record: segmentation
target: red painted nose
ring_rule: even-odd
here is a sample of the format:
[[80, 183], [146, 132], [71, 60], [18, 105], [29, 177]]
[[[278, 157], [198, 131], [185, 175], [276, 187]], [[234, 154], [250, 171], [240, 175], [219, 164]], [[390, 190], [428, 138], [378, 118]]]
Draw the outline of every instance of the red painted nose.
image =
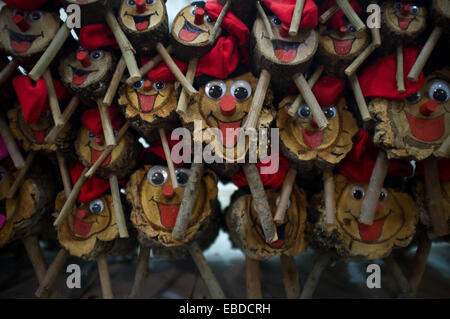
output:
[[30, 27], [30, 26], [27, 22], [22, 14], [16, 13], [13, 17], [12, 19], [13, 21], [19, 28], [22, 32], [26, 32]]
[[147, 92], [151, 90], [152, 88], [152, 82], [149, 80], [145, 80], [144, 83], [144, 91], [148, 91]]
[[136, 0], [136, 9], [137, 13], [142, 14], [140, 13], [144, 13], [147, 10], [146, 5], [146, 1], [144, 0]]
[[289, 37], [289, 27], [284, 24], [283, 23], [279, 30], [279, 32], [280, 36], [285, 38]]
[[405, 17], [406, 16], [410, 13], [411, 7], [411, 5], [407, 4], [408, 5], [404, 5], [402, 9], [402, 13]]
[[224, 95], [226, 96], [222, 97], [219, 103], [220, 108], [221, 112], [224, 116], [231, 116], [235, 113], [236, 109], [236, 102], [234, 98], [230, 95]]
[[76, 214], [76, 217], [79, 219], [83, 219], [87, 217], [87, 212], [84, 210], [78, 210]]
[[104, 144], [103, 137], [101, 136], [96, 136], [94, 139], [94, 140], [97, 144], [102, 145]]
[[425, 116], [429, 116], [434, 112], [436, 111], [438, 107], [438, 103], [434, 100], [430, 100], [420, 106], [420, 113]]
[[344, 37], [348, 30], [349, 29], [345, 26], [341, 26], [339, 29], [339, 33], [340, 37]]
[[91, 61], [86, 51], [81, 51], [77, 53], [76, 57], [79, 62], [84, 66], [82, 67], [89, 67], [91, 65]]
[[174, 190], [172, 186], [170, 185], [164, 185], [162, 191], [163, 194], [166, 199], [171, 199], [174, 195]]
[[194, 23], [197, 25], [202, 25], [204, 22], [204, 17], [205, 13], [204, 9], [200, 8], [197, 8], [195, 11], [195, 18]]

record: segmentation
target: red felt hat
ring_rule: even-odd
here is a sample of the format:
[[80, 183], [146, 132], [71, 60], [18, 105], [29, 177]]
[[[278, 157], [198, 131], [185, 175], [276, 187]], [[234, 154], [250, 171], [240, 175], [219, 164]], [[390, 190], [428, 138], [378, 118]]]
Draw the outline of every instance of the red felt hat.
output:
[[22, 11], [31, 11], [35, 10], [39, 8], [45, 4], [47, 0], [3, 0], [4, 3], [13, 8]]
[[[276, 15], [281, 20], [283, 25], [289, 29], [293, 15], [296, 3], [296, 0], [262, 0], [262, 3]], [[304, 6], [301, 17], [300, 28], [314, 28], [318, 23], [318, 9], [314, 1], [310, 0], [306, 0]]]
[[[167, 82], [176, 81], [176, 78], [168, 67], [166, 63], [162, 60], [157, 66], [152, 69], [147, 73], [147, 77], [152, 81], [157, 82]], [[187, 65], [184, 63], [174, 58], [172, 58], [182, 73], [186, 73], [187, 69]], [[147, 63], [150, 59], [151, 58], [142, 58], [141, 60], [141, 64], [143, 65]]]
[[[327, 22], [326, 25], [332, 28], [332, 29], [339, 30], [341, 26], [347, 26], [345, 25], [349, 22], [346, 22], [346, 18], [344, 13], [342, 10], [338, 10]], [[321, 15], [326, 11], [335, 5], [336, 5], [336, 1], [334, 0], [325, 0], [321, 5], [319, 11], [319, 15]], [[360, 15], [364, 12], [358, 1], [353, 0], [349, 2], [351, 6], [358, 15]]]
[[[450, 158], [444, 158], [446, 159], [442, 159], [438, 160], [438, 165], [439, 179], [442, 181], [447, 182], [445, 181], [450, 181]], [[422, 178], [423, 180], [424, 178], [424, 166], [422, 162], [417, 163], [418, 172]]]
[[403, 93], [398, 92], [396, 81], [396, 53], [383, 57], [377, 59], [362, 71], [358, 79], [363, 93], [365, 97], [374, 98], [378, 97], [398, 100], [403, 99], [421, 89], [424, 82], [424, 77], [423, 72], [420, 73], [419, 80], [415, 82], [410, 81], [407, 76], [415, 61], [421, 49], [417, 47], [406, 47], [403, 49], [404, 61], [404, 79], [406, 91]]
[[[268, 187], [275, 188], [279, 188], [283, 185], [289, 166], [288, 160], [284, 158], [280, 153], [278, 159], [279, 161], [279, 168], [277, 172], [273, 174], [261, 174], [261, 167], [269, 167], [271, 164], [271, 160], [267, 163], [257, 162], [256, 166], [260, 175], [263, 185]], [[243, 171], [241, 171], [232, 176], [232, 181], [236, 186], [241, 187], [247, 186], [248, 182], [246, 177]]]
[[[144, 161], [144, 164], [156, 165], [161, 160], [167, 163], [167, 161], [161, 141], [160, 140], [153, 145], [143, 150], [141, 157], [141, 161]], [[177, 144], [183, 142], [180, 140], [176, 140], [172, 139], [170, 132], [166, 132], [166, 136], [169, 146], [170, 151]], [[174, 167], [181, 167], [185, 164], [182, 160], [180, 163], [176, 163], [172, 160]], [[189, 154], [183, 154], [183, 158], [191, 158], [190, 151]]]
[[328, 76], [322, 76], [316, 83], [313, 88], [312, 91], [321, 107], [328, 107], [334, 105], [339, 98], [343, 93], [346, 83], [344, 79]]
[[79, 38], [80, 45], [86, 50], [90, 51], [106, 47], [113, 47], [118, 50], [118, 45], [113, 33], [110, 29], [107, 24], [93, 24], [81, 28]]
[[[83, 126], [95, 135], [102, 135], [103, 131], [100, 114], [98, 108], [93, 108], [91, 109], [85, 110], [81, 116], [81, 121]], [[108, 107], [108, 112], [111, 120], [112, 126], [114, 130], [119, 129], [125, 121], [123, 117], [120, 113], [118, 107], [112, 107]]]
[[[109, 181], [100, 177], [96, 175], [94, 175], [86, 181], [82, 187], [80, 192], [78, 196], [78, 202], [82, 203], [86, 203], [91, 201], [99, 197], [109, 189], [110, 187]], [[77, 161], [70, 166], [69, 170], [73, 184], [74, 186], [81, 175], [84, 169], [84, 167], [81, 163]]]
[[[373, 143], [370, 135], [367, 131], [360, 129], [356, 136], [354, 138], [354, 145], [352, 149], [341, 163], [340, 168], [340, 173], [356, 183], [369, 183], [379, 150], [379, 148]], [[410, 163], [406, 161], [396, 160], [390, 160], [388, 172], [389, 175], [400, 177], [404, 177], [411, 176], [413, 169]]]
[[[50, 106], [47, 97], [47, 89], [45, 81], [42, 77], [36, 82], [27, 76], [21, 75], [14, 78], [12, 82], [17, 96], [23, 112], [25, 123], [30, 124], [37, 122], [43, 113], [50, 109]], [[63, 100], [69, 96], [68, 90], [57, 80], [53, 79], [53, 82], [58, 100]]]

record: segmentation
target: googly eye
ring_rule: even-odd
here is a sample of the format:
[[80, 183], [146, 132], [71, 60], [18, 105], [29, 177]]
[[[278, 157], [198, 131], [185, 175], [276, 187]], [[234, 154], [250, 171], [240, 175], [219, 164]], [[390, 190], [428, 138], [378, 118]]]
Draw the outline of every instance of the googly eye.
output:
[[215, 22], [209, 15], [205, 15], [204, 21], [205, 21], [209, 24], [214, 24]]
[[350, 191], [350, 195], [356, 200], [360, 200], [364, 198], [365, 194], [364, 188], [356, 185], [352, 187]]
[[102, 59], [104, 54], [102, 50], [95, 50], [90, 53], [90, 56], [92, 60], [98, 60]]
[[0, 183], [2, 183], [7, 176], [7, 172], [5, 168], [2, 166], [0, 166]]
[[450, 94], [450, 90], [447, 83], [444, 81], [434, 81], [430, 86], [428, 92], [430, 100], [431, 99], [432, 99], [441, 104], [447, 102], [449, 98]]
[[337, 111], [335, 107], [327, 107], [329, 108], [324, 108], [323, 111], [325, 115], [327, 118], [328, 119], [334, 119], [336, 116], [337, 115]]
[[[291, 205], [291, 203], [290, 199], [289, 199], [286, 206], [286, 209], [289, 209]], [[280, 201], [280, 196], [278, 196], [276, 200], [276, 204], [278, 207], [278, 205]]]
[[379, 200], [381, 202], [385, 200], [386, 200], [388, 193], [388, 191], [384, 188], [383, 187], [380, 193]]
[[28, 15], [30, 18], [30, 20], [34, 22], [41, 21], [43, 16], [44, 16], [44, 13], [42, 11], [36, 10], [37, 11], [33, 11], [28, 14]]
[[168, 173], [166, 168], [162, 166], [156, 165], [158, 166], [154, 166], [148, 171], [147, 178], [148, 176], [148, 181], [154, 186], [161, 186], [165, 184], [168, 178]]
[[225, 95], [226, 91], [226, 86], [224, 82], [219, 80], [215, 80], [207, 83], [205, 87], [205, 92], [208, 97], [216, 100], [219, 99]]
[[175, 173], [179, 186], [184, 186], [187, 184], [190, 173], [190, 170], [188, 169], [180, 168], [176, 168], [175, 171]]
[[155, 82], [153, 85], [154, 89], [158, 91], [160, 91], [164, 89], [165, 89], [166, 85], [166, 83], [164, 82]]
[[99, 199], [94, 199], [96, 200], [91, 201], [89, 205], [89, 208], [92, 213], [97, 215], [101, 213], [104, 209], [104, 205], [103, 201]]
[[273, 15], [270, 19], [270, 21], [272, 25], [277, 27], [281, 26], [282, 22], [278, 17], [274, 15], [274, 17]]
[[191, 11], [189, 11], [192, 16], [195, 16], [195, 11], [197, 8], [197, 6], [192, 6], [190, 10]]
[[146, 4], [149, 5], [153, 5], [155, 2], [155, 0], [146, 0]]
[[133, 85], [133, 88], [137, 90], [141, 89], [142, 87], [143, 89], [144, 84], [144, 80], [140, 80], [142, 81], [135, 82]]
[[91, 139], [96, 137], [96, 135], [89, 131], [87, 132], [87, 136]]
[[415, 5], [413, 6], [412, 6], [410, 10], [410, 14], [417, 15], [419, 12], [419, 7]]
[[297, 112], [298, 116], [301, 118], [310, 118], [312, 116], [310, 108], [306, 105], [305, 106], [304, 104], [300, 106]]
[[421, 100], [421, 92], [419, 91], [416, 92], [406, 97], [405, 100], [407, 103], [414, 104]]
[[242, 80], [238, 80], [233, 83], [230, 88], [230, 92], [233, 97], [237, 100], [240, 101], [244, 101], [248, 99], [251, 95], [252, 91], [252, 89], [250, 85], [247, 81]]
[[127, 2], [126, 2], [129, 7], [135, 7], [136, 5], [135, 0], [127, 0]]
[[401, 10], [403, 8], [403, 4], [400, 2], [395, 2], [394, 4], [394, 8], [397, 10]]
[[347, 26], [347, 30], [350, 32], [355, 33], [357, 30], [355, 26], [351, 24], [348, 24]]

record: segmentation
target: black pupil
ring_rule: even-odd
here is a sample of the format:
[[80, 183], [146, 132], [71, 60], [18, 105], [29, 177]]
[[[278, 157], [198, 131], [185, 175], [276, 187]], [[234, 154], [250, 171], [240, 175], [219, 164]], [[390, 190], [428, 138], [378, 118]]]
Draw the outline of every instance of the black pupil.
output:
[[383, 192], [381, 192], [379, 198], [380, 201], [383, 201], [386, 197], [385, 193]]
[[281, 20], [277, 17], [276, 16], [273, 20], [276, 25], [280, 25], [281, 24]]
[[90, 138], [94, 138], [95, 136], [93, 133], [89, 132], [88, 134]]
[[433, 92], [433, 96], [434, 100], [435, 100], [439, 102], [445, 102], [445, 101], [447, 98], [447, 94], [445, 90], [441, 89], [437, 89]]
[[93, 55], [94, 60], [95, 59], [98, 59], [100, 56], [101, 55], [97, 52], [96, 51]]
[[33, 13], [32, 16], [33, 21], [34, 20], [38, 20], [40, 18], [40, 14], [38, 13]]
[[131, 0], [129, 0], [129, 4], [131, 5], [135, 5], [135, 1]]
[[208, 23], [213, 23], [214, 22], [210, 16], [208, 16], [207, 15], [206, 20]]
[[101, 209], [101, 206], [99, 204], [96, 204], [92, 205], [92, 212], [95, 213], [100, 213]]
[[415, 102], [417, 101], [419, 97], [419, 93], [417, 92], [415, 93], [410, 95], [405, 99], [409, 102]]
[[152, 176], [152, 182], [158, 185], [162, 184], [164, 181], [164, 177], [162, 173], [160, 172], [155, 172]]
[[146, 2], [147, 4], [151, 4], [152, 2], [152, 0], [147, 0]]
[[213, 98], [220, 98], [222, 94], [222, 88], [216, 84], [209, 89], [209, 95]]
[[140, 82], [136, 82], [134, 85], [135, 88], [138, 89], [142, 87], [142, 81]]
[[334, 111], [330, 109], [326, 109], [328, 110], [324, 110], [326, 111], [324, 112], [327, 118], [333, 118], [334, 116]]
[[356, 30], [357, 29], [353, 26], [350, 26], [349, 28], [350, 32], [355, 32]]
[[358, 200], [362, 199], [363, 195], [362, 191], [360, 190], [355, 190], [353, 194], [353, 197]]
[[304, 117], [309, 117], [310, 115], [310, 111], [309, 107], [303, 107], [300, 112], [300, 114]]
[[188, 179], [188, 178], [187, 174], [183, 172], [179, 172], [177, 175], [177, 182], [181, 184], [186, 184]]
[[158, 90], [160, 90], [164, 88], [164, 83], [162, 82], [156, 82], [155, 85]]
[[247, 98], [248, 94], [248, 92], [246, 88], [242, 87], [237, 87], [234, 93], [234, 96], [238, 99], [243, 99]]

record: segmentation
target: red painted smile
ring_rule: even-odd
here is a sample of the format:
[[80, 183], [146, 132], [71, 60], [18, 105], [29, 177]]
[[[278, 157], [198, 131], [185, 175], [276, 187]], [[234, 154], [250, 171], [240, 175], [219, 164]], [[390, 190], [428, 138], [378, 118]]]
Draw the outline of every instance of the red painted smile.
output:
[[334, 48], [335, 52], [340, 55], [347, 55], [351, 50], [353, 42], [354, 44], [355, 39], [346, 40], [342, 40], [332, 39], [333, 40]]
[[151, 112], [153, 110], [157, 95], [146, 95], [138, 94], [139, 105], [142, 112], [145, 113]]
[[398, 17], [398, 23], [399, 27], [403, 30], [407, 30], [412, 20], [413, 19], [407, 18], [402, 18]]
[[[223, 122], [218, 120], [218, 125], [220, 130], [222, 143], [225, 147], [227, 147], [231, 148], [236, 146], [238, 138], [238, 134], [234, 134], [234, 133], [238, 133], [238, 130], [241, 126], [242, 120], [240, 120], [233, 122]], [[227, 129], [229, 129], [228, 132], [229, 132], [227, 137]]]
[[159, 203], [157, 203], [160, 214], [160, 216], [161, 224], [167, 228], [173, 228], [175, 225], [179, 210], [180, 204], [167, 205]]
[[[92, 148], [90, 148], [91, 152], [91, 164], [95, 163], [98, 159], [103, 153], [103, 151], [98, 151]], [[112, 158], [111, 152], [102, 163], [101, 166], [102, 167], [104, 167], [108, 165], [111, 161], [111, 156]]]
[[186, 42], [191, 42], [195, 40], [199, 35], [205, 32], [205, 31], [191, 24], [189, 21], [185, 20], [185, 22], [183, 26], [180, 30], [178, 34], [179, 38]]
[[73, 231], [78, 235], [85, 236], [89, 233], [91, 229], [92, 223], [82, 221], [75, 217], [74, 216], [73, 227]]
[[409, 122], [410, 128], [413, 135], [416, 138], [426, 142], [432, 142], [440, 139], [443, 135], [445, 130], [444, 115], [433, 119], [424, 119], [416, 117], [406, 112], [405, 113]]
[[304, 128], [302, 128], [303, 138], [304, 142], [311, 148], [316, 148], [322, 144], [323, 140], [323, 132], [321, 131], [311, 131]]
[[285, 63], [288, 63], [293, 61], [297, 55], [298, 48], [300, 44], [301, 43], [295, 42], [291, 42], [280, 40], [276, 40], [272, 42], [273, 49], [276, 56], [279, 60]]
[[368, 225], [358, 222], [359, 230], [360, 235], [362, 239], [369, 242], [373, 242], [377, 240], [380, 236], [382, 232], [385, 219], [386, 218], [381, 218], [381, 219], [373, 221], [373, 225]]

